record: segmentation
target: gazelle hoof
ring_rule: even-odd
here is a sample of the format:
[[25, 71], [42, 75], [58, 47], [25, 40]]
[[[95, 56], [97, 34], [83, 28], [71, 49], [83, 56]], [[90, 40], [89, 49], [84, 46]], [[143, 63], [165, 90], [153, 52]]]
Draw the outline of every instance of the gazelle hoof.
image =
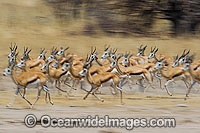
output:
[[104, 99], [102, 99], [101, 102], [104, 102]]
[[50, 100], [51, 105], [53, 105], [55, 104], [51, 101]]
[[8, 104], [7, 103], [6, 107], [10, 107], [12, 105]]

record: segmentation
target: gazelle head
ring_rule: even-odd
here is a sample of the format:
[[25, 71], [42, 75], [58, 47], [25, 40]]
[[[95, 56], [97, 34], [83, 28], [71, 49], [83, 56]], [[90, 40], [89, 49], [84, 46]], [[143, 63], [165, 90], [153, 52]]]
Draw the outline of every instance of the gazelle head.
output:
[[159, 70], [157, 69], [162, 69], [164, 65], [165, 61], [164, 59], [157, 60], [157, 58], [155, 58], [157, 61], [156, 66], [155, 64], [154, 69]]
[[117, 53], [116, 55], [116, 53], [118, 49], [113, 49], [111, 52], [111, 56], [110, 57], [114, 60], [116, 60], [118, 55], [121, 53]]
[[182, 54], [179, 58], [179, 62], [180, 64], [184, 64], [186, 62], [186, 58], [185, 58], [190, 52], [190, 51], [189, 49], [186, 54], [185, 51], [187, 50], [184, 50]]
[[85, 65], [84, 63], [83, 69], [79, 72], [79, 75], [83, 77], [86, 76], [87, 73], [89, 68], [90, 68], [92, 63], [94, 60], [90, 61], [90, 59], [87, 54]]
[[29, 51], [27, 46], [27, 48], [24, 47], [24, 54], [22, 55], [21, 60], [25, 60], [29, 59], [29, 53], [31, 52], [31, 48]]
[[113, 60], [110, 65], [110, 68], [112, 68], [116, 66], [117, 64], [116, 60]]
[[86, 62], [91, 62], [99, 58], [96, 56], [99, 54], [96, 50], [96, 46], [94, 50], [93, 51], [93, 47], [91, 47], [91, 53], [89, 59], [87, 55], [87, 57], [86, 61], [87, 60]]
[[45, 48], [43, 49], [41, 49], [40, 54], [38, 57], [38, 59], [40, 59], [45, 60], [46, 58], [46, 56], [45, 56], [47, 52], [46, 50], [45, 52]]
[[57, 53], [58, 56], [65, 56], [65, 51], [69, 49], [69, 47], [65, 48], [64, 50], [62, 46], [59, 51]]
[[141, 45], [138, 49], [138, 54], [137, 52], [136, 56], [144, 56], [144, 52], [147, 46], [147, 45], [142, 48], [143, 45]]
[[88, 71], [88, 69], [84, 68], [83, 69], [83, 70], [79, 72], [79, 75], [83, 77], [86, 76], [86, 75]]
[[58, 68], [59, 67], [59, 63], [56, 59], [55, 63], [54, 61], [51, 66], [54, 68]]
[[179, 60], [178, 56], [179, 55], [177, 55], [174, 60], [173, 65], [172, 63], [172, 67], [176, 67], [179, 66], [179, 62], [178, 58]]
[[64, 63], [62, 67], [62, 71], [65, 71], [69, 69], [70, 68], [70, 64], [68, 63]]
[[43, 71], [47, 69], [48, 65], [49, 64], [44, 64], [41, 69]]
[[156, 53], [157, 53], [158, 49], [157, 47], [157, 50], [155, 46], [152, 50], [152, 46], [151, 48], [150, 55], [149, 53], [148, 59], [150, 59], [154, 58]]
[[11, 49], [9, 56], [8, 54], [8, 58], [14, 57], [14, 56], [16, 53], [17, 47], [16, 42], [14, 46], [12, 46], [12, 42], [10, 46], [9, 45], [10, 51]]
[[181, 69], [185, 71], [186, 71], [190, 69], [190, 65], [191, 64], [187, 63], [183, 65], [185, 66]]
[[[190, 69], [190, 65], [193, 61], [195, 57], [195, 55], [193, 55], [184, 57], [185, 59], [185, 63], [183, 68], [181, 69], [185, 71], [186, 71]], [[195, 68], [194, 69], [195, 71]]]
[[15, 65], [17, 56], [18, 56], [18, 53], [15, 54], [15, 55], [8, 60], [8, 64], [9, 68], [10, 66]]
[[[121, 63], [123, 66], [126, 66], [127, 64], [129, 64], [129, 58], [133, 55], [130, 55], [130, 53], [128, 53], [127, 52], [125, 54], [123, 60], [121, 61]], [[129, 56], [130, 55], [130, 56]]]
[[11, 75], [12, 70], [8, 67], [9, 68], [6, 68], [3, 72], [3, 76]]
[[26, 65], [25, 61], [21, 60], [20, 63], [19, 62], [16, 66], [20, 68], [27, 66]]
[[58, 51], [56, 50], [58, 49], [53, 47], [50, 55], [47, 60], [49, 62], [53, 60], [54, 59], [56, 59], [56, 55]]
[[105, 45], [104, 53], [102, 54], [101, 59], [102, 60], [104, 60], [110, 56], [111, 51], [109, 50], [110, 46]]

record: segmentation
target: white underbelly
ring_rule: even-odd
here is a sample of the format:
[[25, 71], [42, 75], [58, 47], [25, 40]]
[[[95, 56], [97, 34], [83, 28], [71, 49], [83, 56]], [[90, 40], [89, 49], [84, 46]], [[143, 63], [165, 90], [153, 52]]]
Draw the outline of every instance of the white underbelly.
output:
[[37, 80], [33, 82], [28, 84], [27, 87], [38, 86], [40, 83], [40, 79], [37, 79]]
[[101, 84], [101, 88], [102, 87], [110, 86], [114, 84], [113, 81], [113, 79], [111, 79]]
[[186, 78], [184, 74], [181, 75], [173, 78], [175, 80], [173, 81], [181, 80]]
[[145, 78], [144, 77], [144, 75], [142, 74], [138, 75], [130, 75], [129, 78], [132, 79], [136, 80], [141, 79]]

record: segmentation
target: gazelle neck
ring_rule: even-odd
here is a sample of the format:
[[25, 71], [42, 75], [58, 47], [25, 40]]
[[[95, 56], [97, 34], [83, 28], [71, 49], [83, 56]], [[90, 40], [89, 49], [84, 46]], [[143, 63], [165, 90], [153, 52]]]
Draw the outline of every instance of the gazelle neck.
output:
[[16, 68], [14, 67], [11, 72], [11, 78], [16, 85], [18, 85], [17, 78], [16, 70], [13, 70]]

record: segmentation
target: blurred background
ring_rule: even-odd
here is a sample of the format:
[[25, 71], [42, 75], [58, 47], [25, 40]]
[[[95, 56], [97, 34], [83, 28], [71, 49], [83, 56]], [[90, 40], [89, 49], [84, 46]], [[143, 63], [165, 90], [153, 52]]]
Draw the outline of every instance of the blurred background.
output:
[[[8, 46], [12, 42], [16, 42], [20, 47], [20, 52], [22, 52], [23, 46], [28, 46], [33, 49], [32, 54], [39, 54], [39, 49], [45, 47], [49, 49], [53, 46], [70, 46], [70, 51], [82, 55], [86, 55], [90, 46], [96, 46], [101, 51], [106, 43], [107, 44], [118, 48], [122, 51], [130, 51], [136, 54], [137, 50], [136, 47], [142, 44], [144, 45], [148, 45], [148, 47], [155, 46], [159, 47], [159, 52], [168, 54], [174, 57], [177, 53], [180, 54], [185, 48], [190, 49], [199, 56], [199, 46], [200, 42], [199, 38], [200, 32], [200, 0], [0, 0], [0, 37], [1, 51], [0, 56], [6, 58], [9, 52]], [[146, 53], [147, 55], [149, 50], [148, 48]], [[0, 61], [4, 61], [1, 57]]]

